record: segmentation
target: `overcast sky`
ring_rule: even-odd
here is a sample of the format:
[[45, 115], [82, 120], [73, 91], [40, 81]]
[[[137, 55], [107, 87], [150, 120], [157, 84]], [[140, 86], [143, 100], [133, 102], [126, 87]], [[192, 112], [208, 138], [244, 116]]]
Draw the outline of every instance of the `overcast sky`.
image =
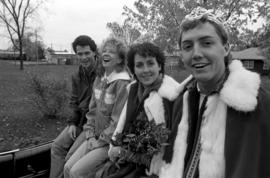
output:
[[[71, 44], [74, 39], [79, 35], [84, 34], [91, 36], [98, 44], [109, 35], [109, 31], [106, 27], [107, 22], [115, 22], [122, 23], [124, 17], [122, 14], [124, 5], [126, 5], [130, 8], [134, 9], [134, 5], [135, 0], [48, 0], [45, 6], [47, 10], [41, 9], [39, 10], [40, 14], [35, 20], [33, 24], [30, 24], [32, 28], [37, 28], [37, 26], [42, 27], [38, 30], [39, 35], [42, 37], [43, 41], [47, 47], [52, 47], [56, 50], [66, 50], [71, 51]], [[12, 44], [7, 44], [7, 38], [3, 38], [3, 26], [0, 26], [0, 49], [5, 49]], [[256, 26], [252, 25], [252, 29]]]
[[[43, 39], [44, 43], [49, 47], [51, 46], [57, 50], [62, 50], [66, 49], [70, 51], [71, 47], [71, 43], [78, 35], [85, 34], [90, 36], [99, 44], [105, 38], [109, 35], [109, 31], [106, 27], [106, 22], [112, 22], [116, 21], [121, 23], [125, 17], [121, 15], [123, 11], [123, 6], [126, 5], [132, 9], [135, 0], [50, 0], [46, 6], [47, 10], [40, 13], [39, 20], [39, 25], [42, 27], [39, 33]], [[0, 40], [0, 49], [5, 48], [6, 44], [3, 40]]]

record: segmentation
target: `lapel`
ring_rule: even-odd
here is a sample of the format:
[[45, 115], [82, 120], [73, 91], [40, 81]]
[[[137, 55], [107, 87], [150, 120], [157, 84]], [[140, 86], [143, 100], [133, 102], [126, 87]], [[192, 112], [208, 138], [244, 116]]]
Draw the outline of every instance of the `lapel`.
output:
[[127, 131], [126, 130], [132, 122], [133, 118], [134, 119], [136, 118], [133, 116], [137, 116], [139, 111], [143, 108], [143, 102], [145, 98], [144, 97], [140, 103], [137, 95], [138, 89], [138, 83], [135, 83], [130, 86], [128, 101], [127, 103], [127, 107], [126, 114], [127, 112], [126, 119], [124, 129], [123, 131]]
[[187, 153], [185, 157], [185, 165], [187, 165], [191, 155], [193, 145], [195, 144], [195, 136], [197, 131], [199, 131], [196, 128], [198, 124], [198, 120], [199, 106], [199, 101], [200, 97], [199, 93], [196, 88], [197, 87], [193, 87], [189, 89], [189, 97], [188, 99], [189, 111], [188, 117], [189, 117], [188, 121], [188, 125], [189, 129], [188, 130], [187, 149]]

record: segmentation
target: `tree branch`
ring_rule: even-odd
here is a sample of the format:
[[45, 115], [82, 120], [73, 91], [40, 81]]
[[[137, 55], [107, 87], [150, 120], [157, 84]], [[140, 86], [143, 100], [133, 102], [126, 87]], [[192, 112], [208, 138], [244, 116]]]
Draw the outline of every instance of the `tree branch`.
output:
[[[0, 1], [4, 7], [3, 8], [8, 10], [8, 12], [13, 16], [14, 20], [16, 17], [15, 17], [11, 8], [12, 8], [12, 3], [8, 0], [9, 4], [7, 4], [5, 0], [2, 0]], [[11, 7], [9, 7], [10, 4]], [[3, 13], [4, 13], [4, 12], [3, 11]]]
[[[179, 23], [177, 18], [176, 17], [175, 9], [172, 7], [172, 4], [170, 0], [168, 4], [169, 6], [171, 7], [169, 8], [173, 10], [169, 10], [171, 16], [174, 20], [177, 26], [180, 26], [180, 23]], [[175, 1], [174, 0], [174, 2], [175, 2]]]
[[28, 8], [29, 10], [30, 0], [27, 0], [27, 3], [24, 10], [22, 20], [22, 25], [21, 32], [22, 36], [20, 37], [23, 37], [25, 26], [26, 20], [29, 14], [30, 14]]
[[230, 17], [237, 5], [239, 4], [240, 0], [234, 0], [231, 4], [230, 2], [230, 6], [229, 6], [227, 15], [225, 19], [227, 21]]
[[0, 14], [0, 19], [2, 19], [5, 24], [8, 28], [10, 28], [16, 33], [17, 33], [17, 29], [16, 31], [15, 27], [12, 26], [10, 22], [8, 22], [7, 17], [6, 18], [5, 14]]

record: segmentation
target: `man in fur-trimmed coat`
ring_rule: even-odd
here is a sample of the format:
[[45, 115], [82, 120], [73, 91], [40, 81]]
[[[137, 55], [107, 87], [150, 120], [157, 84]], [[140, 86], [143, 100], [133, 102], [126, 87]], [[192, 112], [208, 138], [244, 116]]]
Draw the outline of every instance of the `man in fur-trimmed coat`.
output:
[[179, 42], [183, 61], [188, 70], [192, 73], [193, 79], [186, 85], [176, 101], [174, 105], [173, 124], [174, 128], [172, 134], [170, 145], [165, 152], [164, 158], [166, 162], [161, 171], [160, 178], [222, 178], [266, 178], [270, 177], [270, 105], [270, 90], [266, 83], [265, 79], [261, 78], [257, 73], [246, 70], [240, 61], [232, 60], [228, 66], [229, 47], [227, 42], [228, 38], [225, 28], [219, 20], [212, 14], [200, 9], [200, 11], [194, 12], [184, 19], [181, 25], [181, 36]]
[[[201, 137], [205, 142], [201, 141], [202, 147], [206, 149], [201, 154], [200, 160], [201, 164], [199, 168], [200, 177], [205, 177], [209, 178], [213, 177], [236, 178], [266, 178], [270, 177], [270, 168], [269, 170], [270, 161], [270, 92], [264, 79], [261, 81], [258, 75], [243, 68], [242, 64], [238, 61], [233, 61], [230, 67], [232, 71], [219, 94], [208, 97], [206, 105], [207, 108], [204, 113], [205, 117], [201, 129]], [[196, 132], [198, 132], [197, 123], [200, 121], [197, 120], [198, 114], [193, 111], [198, 111], [199, 92], [196, 87], [194, 80], [187, 87], [184, 95], [179, 96], [174, 106], [175, 120], [173, 137], [170, 142], [170, 146], [167, 150], [165, 158], [169, 163], [164, 167], [169, 168], [165, 173], [171, 174], [165, 178], [173, 178], [182, 177], [181, 173], [187, 166], [189, 157], [191, 157]], [[179, 108], [184, 108], [180, 112]]]

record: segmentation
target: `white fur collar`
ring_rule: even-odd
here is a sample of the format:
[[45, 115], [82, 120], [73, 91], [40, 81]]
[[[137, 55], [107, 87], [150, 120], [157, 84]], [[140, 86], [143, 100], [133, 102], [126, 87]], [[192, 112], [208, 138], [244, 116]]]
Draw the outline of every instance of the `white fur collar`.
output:
[[220, 94], [221, 99], [229, 106], [237, 110], [247, 112], [252, 111], [256, 108], [257, 104], [257, 100], [258, 90], [260, 86], [260, 82], [261, 83], [259, 74], [246, 70], [243, 66], [241, 62], [237, 60], [233, 60], [229, 67], [230, 74], [221, 91]]
[[[233, 60], [229, 66], [229, 73], [230, 71], [228, 78], [225, 82], [223, 87], [220, 92], [220, 96], [224, 103], [225, 103], [229, 106], [235, 109], [235, 110], [247, 112], [252, 111], [256, 108], [257, 104], [257, 98], [258, 92], [260, 85], [261, 82], [259, 74], [256, 73], [248, 70], [244, 68], [240, 60]], [[193, 76], [190, 75], [189, 77], [182, 82], [179, 86], [178, 90], [178, 94], [180, 94], [188, 83], [192, 80]]]
[[171, 77], [167, 75], [164, 75], [163, 79], [162, 84], [159, 89], [158, 92], [160, 96], [165, 98], [171, 101], [175, 100], [178, 95], [179, 91], [178, 93], [178, 89], [180, 85], [180, 84]]
[[178, 89], [180, 84], [172, 78], [170, 76], [164, 75], [161, 86], [160, 87], [157, 92], [155, 91], [150, 92], [149, 96], [145, 99], [144, 104], [144, 109], [148, 119], [149, 119], [150, 122], [153, 118], [157, 124], [164, 123], [165, 121], [165, 112], [163, 104], [162, 98], [165, 98], [171, 101], [175, 100], [178, 95]]
[[162, 83], [158, 91], [152, 91], [147, 99], [145, 99], [144, 105], [144, 109], [147, 116], [149, 120], [150, 120], [154, 119], [157, 124], [166, 122], [165, 121], [165, 112], [162, 100], [162, 98], [165, 98], [171, 101], [175, 100], [178, 95], [178, 89], [180, 84], [177, 82], [172, 78], [170, 76], [164, 75]]

